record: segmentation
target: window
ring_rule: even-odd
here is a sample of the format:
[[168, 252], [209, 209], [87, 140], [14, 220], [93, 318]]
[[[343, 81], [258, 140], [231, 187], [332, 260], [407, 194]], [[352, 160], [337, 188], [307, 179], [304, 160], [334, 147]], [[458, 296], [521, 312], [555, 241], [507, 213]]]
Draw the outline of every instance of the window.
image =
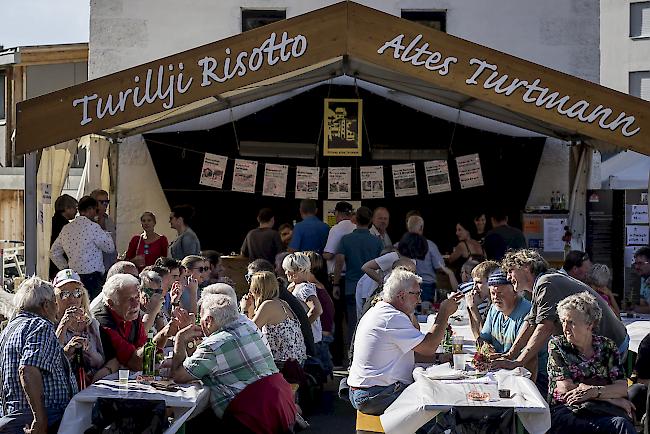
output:
[[446, 32], [446, 11], [418, 10], [402, 10], [401, 17], [408, 20], [445, 32]]
[[250, 9], [242, 9], [242, 32], [244, 32], [259, 27], [281, 20], [286, 19], [286, 10], [272, 10]]
[[650, 71], [640, 71], [638, 72], [631, 72], [629, 75], [629, 94], [646, 100], [650, 101]]
[[650, 37], [650, 1], [640, 2], [630, 3], [630, 37]]
[[6, 119], [6, 93], [5, 95], [7, 85], [6, 80], [6, 74], [4, 71], [0, 71], [0, 120]]

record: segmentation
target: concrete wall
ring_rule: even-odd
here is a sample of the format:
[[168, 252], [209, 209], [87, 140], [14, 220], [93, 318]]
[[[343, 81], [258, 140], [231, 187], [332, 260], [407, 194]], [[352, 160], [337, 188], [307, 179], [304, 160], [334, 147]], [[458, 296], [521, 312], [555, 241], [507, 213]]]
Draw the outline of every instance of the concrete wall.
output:
[[[359, 1], [369, 6], [399, 16], [402, 9], [447, 10], [447, 33], [595, 82], [599, 82], [599, 6], [592, 0], [403, 0]], [[306, 0], [271, 1], [267, 0], [195, 0], [190, 4], [169, 0], [141, 0], [137, 2], [122, 0], [91, 0], [89, 59], [89, 78], [94, 78], [230, 36], [241, 32], [241, 8], [286, 9], [288, 18], [331, 4], [336, 1]], [[135, 138], [120, 146], [118, 193], [118, 248], [124, 249], [131, 235], [139, 230], [138, 216], [146, 209], [164, 211], [169, 209], [158, 184], [149, 154], [141, 139]], [[557, 144], [544, 154], [532, 198], [550, 197], [551, 191], [568, 184], [568, 150]], [[159, 229], [165, 226], [159, 217]], [[146, 198], [141, 195], [144, 188], [147, 192]]]
[[88, 68], [86, 63], [79, 62], [77, 63], [69, 63], [38, 65], [34, 65], [26, 67], [26, 98], [32, 98], [61, 89], [85, 82], [88, 76]]
[[600, 3], [602, 12], [600, 25], [601, 33], [600, 43], [601, 53], [600, 73], [601, 77], [601, 84], [627, 94], [629, 90], [629, 73], [637, 71], [650, 71], [650, 38], [630, 38], [630, 4], [637, 2], [633, 0], [601, 0]]

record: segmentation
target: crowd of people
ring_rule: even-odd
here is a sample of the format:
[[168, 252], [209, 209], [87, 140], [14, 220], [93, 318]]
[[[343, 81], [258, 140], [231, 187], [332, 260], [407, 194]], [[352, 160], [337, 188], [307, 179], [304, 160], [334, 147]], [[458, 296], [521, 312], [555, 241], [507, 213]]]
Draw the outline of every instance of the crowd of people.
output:
[[[23, 282], [13, 298], [16, 311], [0, 336], [0, 372], [3, 376], [1, 432], [54, 432], [69, 402], [77, 391], [123, 368], [142, 371], [145, 345], [150, 337], [159, 351], [173, 346], [173, 358], [167, 362], [171, 378], [180, 383], [201, 380], [210, 390], [210, 408], [187, 423], [220, 425], [228, 432], [286, 432], [307, 424], [302, 415], [306, 401], [301, 392], [332, 377], [335, 367], [349, 368], [346, 385], [351, 405], [361, 412], [379, 416], [411, 382], [415, 361], [440, 363], [446, 360], [438, 351], [451, 317], [464, 299], [472, 333], [479, 346], [490, 345], [492, 369], [527, 368], [540, 392], [550, 403], [553, 433], [567, 431], [634, 433], [633, 419], [643, 417], [647, 392], [649, 338], [643, 341], [636, 369], [637, 383], [628, 392], [624, 366], [629, 340], [614, 293], [609, 289], [610, 271], [604, 264], [593, 264], [584, 252], [570, 251], [561, 270], [552, 270], [537, 250], [527, 249], [524, 235], [499, 212], [490, 216], [491, 230], [484, 213], [456, 224], [457, 245], [445, 256], [424, 234], [424, 219], [418, 211], [407, 212], [404, 235], [394, 245], [388, 234], [391, 213], [385, 207], [353, 209], [351, 203], [339, 202], [335, 208], [336, 224], [331, 228], [317, 218], [317, 203], [311, 199], [300, 202], [300, 223], [280, 225], [276, 232], [273, 210], [264, 208], [257, 215], [259, 226], [242, 237], [241, 254], [248, 259], [245, 288], [239, 288], [224, 274], [219, 252], [204, 249], [191, 227], [194, 210], [187, 205], [173, 207], [168, 223], [179, 235], [172, 243], [155, 231], [156, 216], [149, 211], [141, 214], [142, 233], [132, 237], [124, 254], [116, 254], [114, 220], [107, 214], [108, 194], [100, 189], [79, 200], [64, 195], [55, 202], [49, 281], [34, 276]], [[650, 246], [636, 251], [634, 268], [643, 279], [640, 303], [632, 308], [638, 312], [650, 312]], [[438, 312], [428, 333], [421, 333], [416, 314]]]

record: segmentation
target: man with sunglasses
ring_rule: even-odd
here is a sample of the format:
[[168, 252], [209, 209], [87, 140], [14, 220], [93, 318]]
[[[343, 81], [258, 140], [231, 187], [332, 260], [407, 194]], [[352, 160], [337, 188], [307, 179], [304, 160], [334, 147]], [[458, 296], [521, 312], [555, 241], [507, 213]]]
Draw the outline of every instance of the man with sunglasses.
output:
[[632, 265], [635, 273], [641, 277], [640, 292], [640, 297], [639, 304], [634, 306], [633, 310], [638, 313], [650, 313], [650, 246], [644, 246], [637, 250], [634, 255], [634, 262]]
[[[98, 189], [91, 192], [90, 196], [96, 200], [98, 204], [97, 214], [95, 220], [100, 226], [102, 229], [110, 234], [115, 246], [116, 244], [116, 228], [115, 223], [111, 217], [107, 213], [107, 209], [110, 203], [109, 196], [105, 190]], [[103, 257], [104, 267], [107, 271], [117, 260], [117, 251], [115, 250], [112, 252], [104, 252]]]

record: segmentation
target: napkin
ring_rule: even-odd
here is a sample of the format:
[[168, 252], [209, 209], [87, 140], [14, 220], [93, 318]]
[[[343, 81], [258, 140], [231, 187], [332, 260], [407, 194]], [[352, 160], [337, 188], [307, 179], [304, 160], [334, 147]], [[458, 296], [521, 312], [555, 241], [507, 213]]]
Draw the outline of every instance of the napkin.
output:
[[433, 365], [425, 369], [421, 368], [422, 367], [415, 368], [415, 371], [421, 372], [421, 374], [428, 378], [433, 380], [452, 379], [456, 379], [465, 378], [466, 376], [464, 372], [460, 370], [453, 369], [450, 363], [445, 363], [438, 365]]

